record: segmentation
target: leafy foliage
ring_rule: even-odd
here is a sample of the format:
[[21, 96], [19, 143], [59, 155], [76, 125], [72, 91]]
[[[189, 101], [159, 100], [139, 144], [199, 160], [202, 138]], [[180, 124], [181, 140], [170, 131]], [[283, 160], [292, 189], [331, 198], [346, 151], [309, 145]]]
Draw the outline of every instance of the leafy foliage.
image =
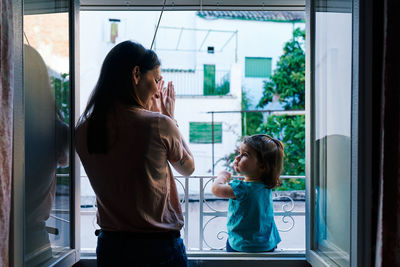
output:
[[266, 123], [261, 126], [262, 128], [260, 131], [280, 140], [284, 143], [285, 147], [284, 168], [282, 174], [287, 175], [305, 175], [305, 115], [299, 115], [293, 116], [285, 115], [281, 116], [273, 115], [268, 117]]
[[286, 43], [283, 50], [283, 55], [280, 57], [273, 75], [270, 78], [270, 80], [264, 82], [264, 87], [263, 96], [260, 100], [258, 106], [262, 107], [271, 102], [275, 94], [279, 96], [286, 110], [293, 109], [304, 109], [305, 97], [305, 53], [302, 47], [304, 45], [305, 37], [305, 31], [298, 28], [293, 31], [293, 39]]
[[214, 164], [215, 167], [219, 162], [222, 162], [222, 166], [228, 171], [232, 173], [234, 175], [238, 175], [238, 173], [234, 170], [233, 165], [234, 160], [236, 156], [239, 152], [238, 153], [238, 148], [235, 148], [234, 152], [231, 153], [223, 157], [218, 159]]
[[[70, 123], [70, 84], [68, 78], [69, 74], [63, 73], [60, 78], [54, 76], [50, 77], [50, 81], [54, 91], [56, 110], [58, 116], [60, 120], [61, 120], [69, 125]], [[69, 165], [65, 167], [57, 167], [57, 174], [69, 174], [70, 170]], [[57, 184], [68, 184], [69, 181], [69, 177], [57, 177]]]
[[228, 79], [224, 79], [221, 83], [216, 85], [215, 91], [215, 95], [225, 95], [229, 93], [230, 89], [230, 83]]
[[[304, 110], [305, 106], [305, 53], [303, 49], [305, 38], [305, 31], [298, 28], [293, 31], [293, 39], [285, 43], [283, 55], [279, 59], [277, 66], [270, 80], [264, 82], [264, 87], [263, 96], [260, 100], [258, 106], [263, 107], [272, 101], [273, 95], [278, 95], [280, 100], [284, 105], [285, 110], [290, 110], [297, 109]], [[305, 175], [305, 115], [299, 115], [291, 116], [286, 115], [282, 116], [269, 116], [264, 124], [260, 126], [260, 131], [268, 134], [284, 142], [285, 148], [284, 169], [282, 174], [287, 175]], [[279, 190], [305, 190], [305, 183], [304, 179], [284, 179]]]
[[223, 79], [219, 84], [215, 85], [208, 85], [204, 87], [204, 95], [225, 95], [229, 93], [230, 89], [230, 83], [229, 79]]
[[[259, 133], [259, 126], [262, 124], [263, 120], [263, 116], [261, 112], [245, 112], [243, 113], [242, 114], [242, 135], [245, 136], [251, 135]], [[250, 102], [246, 92], [243, 91], [242, 96], [242, 109], [243, 111], [248, 110], [250, 106], [249, 102]]]
[[55, 96], [55, 101], [56, 107], [59, 112], [60, 118], [62, 120], [68, 124], [70, 123], [70, 98], [69, 100], [70, 94], [70, 85], [68, 77], [70, 75], [65, 73], [61, 74], [61, 78], [55, 77], [50, 77], [51, 84], [54, 90]]

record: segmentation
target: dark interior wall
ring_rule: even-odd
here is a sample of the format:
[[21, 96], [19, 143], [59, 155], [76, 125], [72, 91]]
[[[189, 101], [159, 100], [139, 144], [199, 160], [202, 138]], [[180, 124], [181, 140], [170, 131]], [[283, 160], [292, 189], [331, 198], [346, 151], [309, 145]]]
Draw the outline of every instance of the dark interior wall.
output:
[[[392, 30], [396, 28], [397, 19], [387, 15], [395, 11], [394, 5], [400, 5], [391, 0], [376, 1], [370, 0], [360, 1], [359, 6], [359, 81], [360, 123], [359, 134], [360, 138], [359, 142], [360, 182], [360, 195], [358, 201], [361, 210], [359, 219], [364, 221], [358, 229], [363, 241], [358, 248], [360, 252], [358, 261], [361, 266], [374, 266], [376, 258], [376, 244], [378, 227], [379, 215], [380, 180], [385, 180], [387, 190], [384, 194], [388, 202], [395, 202], [398, 197], [396, 187], [398, 176], [395, 172], [398, 167], [398, 150], [399, 135], [398, 126], [400, 105], [394, 103], [399, 103], [399, 85], [398, 81], [400, 77], [398, 44], [400, 40], [398, 33]], [[390, 212], [392, 219], [386, 221], [392, 223], [396, 221], [396, 213], [392, 206]], [[394, 226], [386, 225], [386, 229], [391, 228], [394, 234], [396, 230]], [[385, 51], [393, 54], [387, 54], [385, 60]], [[392, 183], [388, 187], [388, 181]], [[390, 104], [391, 108], [387, 109]]]

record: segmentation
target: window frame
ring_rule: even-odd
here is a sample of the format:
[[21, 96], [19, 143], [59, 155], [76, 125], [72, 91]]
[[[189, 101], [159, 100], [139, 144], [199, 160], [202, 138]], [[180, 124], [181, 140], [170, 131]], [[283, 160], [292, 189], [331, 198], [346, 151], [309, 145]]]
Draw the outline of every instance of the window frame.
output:
[[[174, 0], [176, 1], [166, 2], [164, 10], [260, 10], [283, 11], [281, 10], [294, 11], [305, 11], [305, 4], [306, 0], [279, 0], [281, 1], [273, 0], [229, 0], [225, 1], [211, 0], [206, 1], [190, 0]], [[80, 0], [80, 10], [85, 11], [115, 10], [162, 10], [164, 1], [160, 0], [145, 0], [131, 1], [133, 2], [122, 0]]]
[[[353, 0], [353, 81], [352, 104], [352, 133], [357, 135], [358, 142], [352, 142], [352, 189], [351, 211], [353, 215], [351, 229], [352, 237], [350, 261], [352, 266], [368, 266], [372, 264], [366, 256], [371, 253], [370, 249], [373, 242], [371, 235], [371, 211], [366, 207], [371, 207], [372, 177], [370, 170], [373, 163], [372, 149], [371, 145], [373, 136], [371, 107], [373, 102], [373, 96], [372, 91], [374, 70], [371, 59], [373, 34], [370, 27], [373, 23], [373, 0]], [[311, 181], [310, 176], [313, 165], [310, 159], [312, 148], [310, 143], [312, 136], [310, 135], [313, 124], [310, 108], [312, 107], [314, 99], [312, 98], [310, 89], [313, 85], [312, 68], [311, 63], [315, 54], [311, 46], [314, 36], [314, 23], [311, 13], [313, 9], [312, 0], [299, 0], [277, 1], [272, 0], [246, 1], [239, 0], [219, 1], [214, 0], [205, 2], [200, 8], [198, 0], [181, 0], [167, 3], [165, 10], [199, 10], [203, 9], [218, 10], [243, 10], [258, 10], [266, 8], [270, 10], [297, 10], [306, 12], [306, 32], [308, 37], [306, 43], [306, 116], [310, 119], [306, 119], [306, 168], [307, 184], [306, 191], [310, 192], [314, 185]], [[129, 6], [126, 1], [122, 0], [109, 1], [105, 0], [81, 0], [80, 10], [110, 10], [110, 4], [114, 4], [111, 10], [161, 10], [163, 1], [151, 1], [143, 0], [135, 1], [135, 6]], [[307, 206], [315, 200], [314, 196], [307, 193], [306, 198], [307, 203], [306, 208], [306, 242], [307, 262], [324, 265], [323, 261], [310, 245], [310, 241], [313, 236], [309, 219], [313, 213]], [[353, 135], [351, 140], [356, 140]]]
[[[212, 262], [212, 266], [230, 266], [233, 264], [249, 263], [255, 266], [265, 266], [270, 264], [274, 266], [279, 263], [288, 264], [288, 266], [304, 266], [306, 259], [306, 255], [305, 251], [289, 251], [264, 254], [249, 254], [240, 253], [233, 255], [231, 253], [217, 252], [205, 252], [197, 253], [187, 252], [190, 263], [199, 261], [199, 263]], [[219, 1], [210, 1], [204, 2], [200, 8], [198, 0], [192, 1], [181, 1], [174, 1], [173, 5], [167, 2], [164, 11], [199, 10], [264, 10], [273, 11], [277, 10], [298, 11], [305, 11], [305, 0], [287, 0], [282, 5], [282, 1], [266, 0], [268, 1], [246, 1], [245, 5], [242, 0]], [[126, 5], [126, 1], [117, 0], [112, 2], [105, 0], [81, 0], [80, 11], [87, 11], [122, 10], [126, 11], [130, 10], [139, 11], [158, 11], [162, 10], [163, 1], [149, 1], [143, 0], [135, 1], [135, 6]], [[95, 253], [86, 252], [81, 254], [81, 258], [91, 261], [95, 261]]]
[[[370, 57], [372, 50], [371, 46], [373, 34], [369, 29], [372, 24], [372, 0], [361, 1], [353, 0], [353, 58], [352, 133], [357, 134], [358, 142], [352, 142], [352, 151], [359, 154], [353, 153], [352, 168], [352, 211], [353, 215], [351, 229], [352, 236], [351, 251], [351, 266], [367, 266], [371, 264], [365, 256], [369, 254], [372, 242], [370, 221], [372, 213], [364, 208], [371, 206], [371, 201], [369, 196], [372, 191], [371, 174], [368, 170], [372, 163], [372, 150], [371, 146], [372, 132], [371, 112], [373, 67]], [[23, 11], [23, 0], [14, 0], [13, 4], [14, 46], [14, 91], [13, 162], [12, 206], [10, 240], [10, 264], [17, 266], [23, 266], [23, 255], [24, 157], [24, 123], [23, 60], [23, 27], [22, 23]], [[308, 37], [306, 43], [306, 93], [309, 97], [306, 102], [306, 117], [311, 118], [310, 108], [315, 100], [310, 95], [310, 89], [313, 85], [311, 62], [313, 58], [313, 52], [310, 45], [313, 41], [314, 27], [311, 15], [313, 8], [311, 0], [268, 1], [248, 1], [244, 4], [241, 0], [219, 1], [208, 1], [200, 8], [198, 0], [168, 2], [164, 10], [196, 10], [203, 9], [224, 10], [228, 9], [235, 10], [258, 10], [266, 8], [270, 10], [303, 10], [306, 6], [306, 30]], [[75, 117], [70, 119], [75, 123], [79, 115], [79, 10], [162, 10], [162, 1], [135, 1], [135, 6], [131, 6], [122, 0], [111, 1], [103, 0], [70, 0], [72, 11], [70, 11], [70, 42], [74, 44], [70, 46], [71, 87], [71, 108]], [[79, 161], [75, 153], [71, 153], [71, 162], [75, 163], [72, 192], [75, 201], [73, 209], [75, 227], [71, 233], [71, 253], [59, 260], [58, 264], [62, 265], [71, 259], [75, 262], [79, 260], [80, 254], [80, 225], [79, 220], [80, 216], [76, 216], [80, 209], [79, 200], [80, 193], [79, 170]], [[327, 264], [310, 245], [313, 235], [309, 217], [314, 214], [308, 205], [316, 199], [311, 195], [307, 193], [306, 226], [306, 241], [307, 261], [318, 266]], [[310, 143], [313, 120], [307, 119], [306, 124], [306, 176], [310, 177], [313, 166], [310, 157], [312, 148]], [[306, 191], [311, 192], [314, 187], [312, 181], [308, 178]]]
[[[373, 104], [373, 77], [374, 71], [371, 58], [373, 33], [370, 28], [373, 23], [373, 1], [352, 0], [352, 61], [351, 126], [351, 194], [350, 202], [351, 220], [350, 232], [351, 236], [350, 251], [350, 266], [369, 266], [374, 264], [370, 262], [371, 247], [374, 241], [371, 232], [371, 212], [372, 200], [371, 195], [373, 191], [371, 166], [375, 164], [372, 160], [372, 135], [373, 131], [371, 119], [373, 118], [371, 108]], [[312, 140], [314, 140], [313, 131], [315, 124], [313, 119], [314, 113], [313, 107], [316, 101], [312, 91], [315, 87], [314, 80], [314, 65], [315, 51], [313, 47], [315, 40], [315, 8], [313, 0], [306, 0], [306, 30], [307, 34], [306, 43], [306, 150], [306, 174], [308, 181], [305, 188], [309, 192], [315, 192], [313, 173], [315, 168], [314, 162], [311, 158], [314, 149]], [[315, 210], [313, 205], [316, 195], [308, 193], [306, 197], [306, 257], [308, 262], [314, 266], [331, 266], [332, 262], [313, 247], [314, 233], [314, 222]]]
[[[10, 250], [9, 255], [10, 265], [15, 266], [24, 266], [24, 237], [25, 167], [25, 120], [24, 99], [25, 95], [24, 80], [23, 47], [23, 34], [24, 0], [14, 0], [13, 5], [14, 47], [14, 88], [13, 111], [14, 116], [13, 135], [13, 162], [12, 203], [10, 229]], [[76, 216], [80, 213], [80, 190], [79, 167], [79, 160], [75, 153], [69, 153], [70, 170], [70, 213], [71, 217], [70, 234], [70, 248], [61, 254], [44, 263], [46, 266], [70, 266], [79, 261], [80, 257], [80, 216]], [[69, 29], [69, 43], [70, 103], [70, 133], [71, 135], [69, 151], [74, 151], [74, 126], [79, 115], [79, 71], [79, 0], [65, 0], [69, 5], [68, 11]], [[44, 5], [38, 7], [40, 12], [44, 14], [53, 13], [48, 4], [43, 2]], [[36, 12], [32, 8], [31, 12]]]

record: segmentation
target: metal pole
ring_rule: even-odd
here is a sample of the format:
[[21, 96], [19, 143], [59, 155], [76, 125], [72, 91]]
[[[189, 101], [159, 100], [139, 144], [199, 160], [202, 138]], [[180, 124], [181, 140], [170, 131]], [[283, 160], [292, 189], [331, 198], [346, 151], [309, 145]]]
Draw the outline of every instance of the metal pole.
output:
[[238, 30], [236, 30], [235, 32], [236, 34], [235, 33], [236, 37], [235, 35], [236, 42], [235, 51], [235, 63], [239, 62], [238, 61]]
[[176, 49], [177, 51], [180, 43], [180, 42], [183, 31], [183, 28], [181, 28], [181, 30], [179, 34], [178, 41], [177, 42]]
[[184, 195], [185, 203], [185, 210], [184, 233], [185, 245], [188, 249], [189, 247], [188, 239], [189, 231], [188, 227], [189, 225], [189, 178], [187, 177], [185, 177], [185, 187], [184, 191], [185, 191]]
[[200, 220], [199, 225], [199, 250], [202, 251], [203, 249], [203, 219], [204, 221], [203, 215], [203, 211], [204, 193], [203, 182], [203, 178], [201, 178], [199, 180], [200, 186], [200, 190], [199, 209], [199, 216]]
[[211, 31], [212, 30], [208, 30], [208, 31], [201, 44], [198, 50], [200, 52], [202, 47], [209, 35]]
[[211, 124], [212, 128], [212, 173], [213, 177], [215, 175], [214, 172], [214, 112], [211, 112], [212, 118], [212, 126]]
[[243, 136], [247, 135], [247, 112], [245, 112], [244, 115], [244, 123], [243, 127], [244, 131], [243, 132]]

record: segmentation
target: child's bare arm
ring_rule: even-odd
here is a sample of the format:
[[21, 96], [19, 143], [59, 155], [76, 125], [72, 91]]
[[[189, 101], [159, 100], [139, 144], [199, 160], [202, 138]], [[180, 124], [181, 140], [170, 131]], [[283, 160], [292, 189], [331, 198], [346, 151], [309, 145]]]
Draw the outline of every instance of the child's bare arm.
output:
[[212, 192], [215, 196], [219, 197], [228, 198], [235, 198], [235, 196], [231, 186], [226, 183], [230, 181], [231, 175], [232, 174], [226, 171], [223, 171], [219, 173], [212, 186]]

